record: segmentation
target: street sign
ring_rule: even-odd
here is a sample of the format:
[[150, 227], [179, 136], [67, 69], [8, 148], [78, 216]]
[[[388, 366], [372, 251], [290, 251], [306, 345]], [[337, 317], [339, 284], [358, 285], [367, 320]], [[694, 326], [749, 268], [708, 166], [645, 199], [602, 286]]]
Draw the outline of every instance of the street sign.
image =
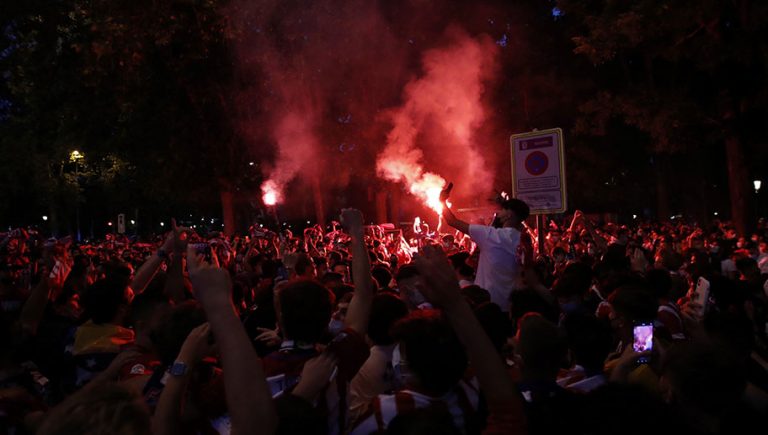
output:
[[117, 225], [117, 231], [119, 234], [123, 234], [126, 232], [125, 219], [125, 215], [123, 214], [118, 214]]
[[513, 197], [523, 200], [529, 205], [532, 214], [552, 214], [564, 212], [567, 208], [565, 165], [562, 132], [560, 128], [551, 129], [512, 135], [510, 139], [512, 167]]

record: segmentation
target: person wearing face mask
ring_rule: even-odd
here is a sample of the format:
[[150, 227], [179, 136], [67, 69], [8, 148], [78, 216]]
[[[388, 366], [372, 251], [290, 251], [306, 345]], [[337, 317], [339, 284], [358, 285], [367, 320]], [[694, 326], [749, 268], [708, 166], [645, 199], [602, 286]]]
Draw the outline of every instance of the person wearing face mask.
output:
[[523, 223], [530, 213], [529, 206], [523, 201], [514, 198], [505, 200], [501, 202], [492, 226], [470, 224], [457, 218], [446, 203], [453, 185], [449, 184], [440, 197], [443, 207], [442, 215], [447, 224], [468, 235], [480, 250], [479, 262], [476, 273], [475, 284], [489, 291], [491, 295], [491, 300], [504, 310], [508, 310], [509, 297], [512, 291], [523, 287], [521, 268], [524, 255], [521, 251], [524, 246], [521, 242], [523, 231]]

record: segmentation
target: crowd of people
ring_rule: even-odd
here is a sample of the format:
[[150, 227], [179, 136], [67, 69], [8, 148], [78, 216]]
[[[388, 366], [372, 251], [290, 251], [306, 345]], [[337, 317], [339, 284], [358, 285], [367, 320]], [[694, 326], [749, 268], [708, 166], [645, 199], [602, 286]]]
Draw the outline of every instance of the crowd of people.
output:
[[760, 220], [753, 235], [739, 234], [724, 221], [703, 226], [674, 222], [641, 222], [628, 226], [593, 221], [577, 210], [567, 221], [550, 220], [541, 247], [535, 230], [527, 225], [529, 206], [517, 199], [499, 198], [494, 222], [468, 223], [449, 209], [445, 190], [441, 232], [418, 224], [404, 230], [384, 225], [366, 226], [359, 210], [343, 209], [339, 223], [308, 228], [300, 235], [255, 226], [243, 235], [201, 234], [175, 224], [168, 234], [141, 242], [117, 235], [83, 244], [19, 228], [0, 236], [0, 434], [9, 434], [423, 434], [554, 434], [662, 433], [709, 434], [764, 433], [768, 406], [768, 225]]

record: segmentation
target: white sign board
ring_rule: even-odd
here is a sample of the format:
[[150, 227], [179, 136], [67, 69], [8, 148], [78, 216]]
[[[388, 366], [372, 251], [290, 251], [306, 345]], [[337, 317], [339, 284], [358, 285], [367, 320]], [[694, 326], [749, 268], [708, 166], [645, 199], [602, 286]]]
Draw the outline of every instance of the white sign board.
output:
[[125, 215], [123, 214], [118, 214], [117, 219], [117, 232], [120, 234], [124, 234], [126, 231], [125, 219]]
[[510, 139], [512, 165], [513, 197], [525, 201], [529, 206], [532, 214], [552, 214], [564, 212], [567, 208], [565, 166], [562, 133], [560, 128], [552, 129], [512, 135]]

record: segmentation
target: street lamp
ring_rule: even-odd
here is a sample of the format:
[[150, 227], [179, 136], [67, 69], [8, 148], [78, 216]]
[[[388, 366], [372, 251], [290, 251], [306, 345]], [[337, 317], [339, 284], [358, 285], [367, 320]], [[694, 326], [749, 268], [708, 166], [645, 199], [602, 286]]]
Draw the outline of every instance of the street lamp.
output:
[[754, 188], [756, 193], [759, 193], [759, 191], [762, 185], [762, 181], [760, 180], [754, 180], [753, 182]]
[[79, 176], [78, 172], [79, 166], [79, 162], [85, 158], [85, 155], [77, 150], [70, 151], [69, 158], [70, 162], [75, 164], [75, 179], [77, 183], [78, 191], [78, 196], [76, 204], [76, 216], [77, 238], [77, 242], [81, 241], [80, 221], [79, 204]]

